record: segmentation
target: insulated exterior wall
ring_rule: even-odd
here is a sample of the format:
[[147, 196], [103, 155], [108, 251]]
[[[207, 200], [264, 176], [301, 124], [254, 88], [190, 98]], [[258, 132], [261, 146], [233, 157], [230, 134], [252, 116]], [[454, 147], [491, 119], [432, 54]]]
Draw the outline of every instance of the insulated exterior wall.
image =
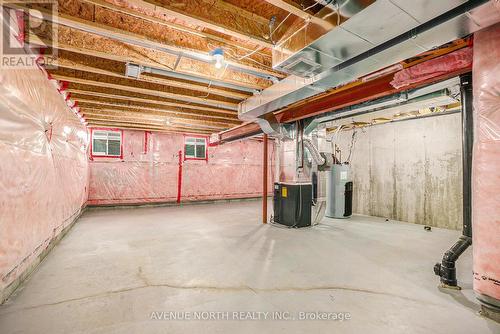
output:
[[6, 297], [6, 288], [24, 273], [38, 263], [39, 256], [60, 233], [66, 227], [75, 220], [87, 199], [88, 181], [88, 164], [86, 151], [87, 131], [73, 112], [68, 108], [64, 99], [58, 92], [53, 82], [48, 80], [46, 74], [35, 66], [30, 69], [0, 69], [0, 162], [0, 232], [0, 297]]
[[[162, 202], [175, 202], [178, 196], [179, 180], [179, 149], [184, 157], [184, 135], [153, 133], [147, 134], [143, 131], [123, 130], [123, 158], [115, 158], [93, 157], [90, 166], [90, 181], [89, 204], [96, 205], [130, 204]], [[181, 201], [187, 201], [259, 197], [262, 191], [262, 142], [255, 140], [246, 140], [207, 147], [208, 160], [182, 160]], [[274, 170], [271, 166], [274, 154], [272, 140], [269, 149], [270, 162], [269, 172]], [[268, 189], [272, 190], [273, 175], [269, 175], [269, 184]]]
[[[351, 159], [353, 182], [353, 212], [363, 214], [390, 218], [391, 219], [452, 229], [460, 229], [462, 224], [462, 184], [461, 137], [461, 118], [459, 113], [383, 124], [357, 129]], [[347, 159], [352, 138], [352, 131], [343, 131], [339, 136], [338, 143], [342, 150], [342, 161]]]
[[474, 53], [473, 76], [474, 98], [474, 124], [473, 175], [473, 204], [472, 208], [474, 283], [474, 289], [481, 300], [491, 304], [492, 299], [496, 299], [497, 307], [500, 307], [500, 165], [500, 27], [500, 23], [494, 26], [476, 33], [474, 37]]

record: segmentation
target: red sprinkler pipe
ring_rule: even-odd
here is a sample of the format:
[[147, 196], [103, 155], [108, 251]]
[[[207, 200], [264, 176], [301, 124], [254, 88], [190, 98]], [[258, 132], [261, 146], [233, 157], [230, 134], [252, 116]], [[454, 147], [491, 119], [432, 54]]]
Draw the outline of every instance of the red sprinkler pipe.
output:
[[182, 156], [183, 158], [182, 150], [179, 150], [178, 154], [179, 158], [178, 177], [177, 202], [179, 205], [181, 198], [182, 180], [182, 160], [183, 162]]

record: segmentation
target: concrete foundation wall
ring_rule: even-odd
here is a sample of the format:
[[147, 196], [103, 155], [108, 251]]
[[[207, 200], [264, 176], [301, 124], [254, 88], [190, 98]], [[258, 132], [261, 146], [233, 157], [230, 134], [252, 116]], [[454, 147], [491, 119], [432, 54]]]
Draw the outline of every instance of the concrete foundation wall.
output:
[[[383, 217], [408, 222], [452, 229], [460, 229], [462, 222], [462, 178], [461, 143], [461, 113], [383, 124], [356, 130], [355, 142], [351, 158], [354, 185], [353, 196], [353, 211], [357, 213]], [[348, 130], [339, 136], [339, 143], [342, 149], [342, 160], [347, 159], [353, 132]]]

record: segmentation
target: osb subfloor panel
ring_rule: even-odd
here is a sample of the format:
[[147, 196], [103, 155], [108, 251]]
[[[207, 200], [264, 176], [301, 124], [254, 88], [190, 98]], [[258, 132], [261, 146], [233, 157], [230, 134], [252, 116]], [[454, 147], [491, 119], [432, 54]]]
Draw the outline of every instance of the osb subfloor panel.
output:
[[[310, 229], [294, 230], [261, 225], [259, 215], [260, 201], [166, 207], [125, 209], [96, 209], [88, 211], [46, 259], [21, 290], [0, 308], [0, 333], [326, 333], [500, 333], [499, 325], [480, 316], [471, 289], [471, 251], [467, 251], [459, 261], [459, 279], [464, 291], [440, 291], [431, 267], [458, 237], [458, 231], [437, 229], [427, 232], [419, 225], [385, 221], [379, 218], [358, 216], [347, 220], [325, 219], [322, 224]], [[267, 314], [299, 319], [301, 312], [340, 312], [350, 313], [351, 319], [342, 321], [326, 320], [265, 320], [265, 315], [254, 314], [254, 320], [234, 320], [237, 311], [276, 312]], [[193, 321], [151, 320], [161, 315], [194, 316], [218, 311], [220, 320]]]

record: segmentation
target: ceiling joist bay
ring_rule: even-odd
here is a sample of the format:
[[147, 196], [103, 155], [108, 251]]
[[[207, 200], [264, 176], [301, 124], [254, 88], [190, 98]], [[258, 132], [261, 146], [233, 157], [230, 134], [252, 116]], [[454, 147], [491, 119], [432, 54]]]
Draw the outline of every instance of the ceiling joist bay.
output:
[[133, 92], [176, 100], [190, 103], [194, 103], [214, 107], [218, 109], [237, 110], [237, 103], [210, 99], [201, 97], [187, 95], [161, 90], [156, 90], [153, 88], [147, 88], [139, 87], [123, 83], [123, 82], [114, 83], [109, 79], [100, 77], [96, 78], [91, 78], [91, 76], [87, 74], [78, 77], [59, 74], [57, 74], [62, 72], [57, 72], [51, 75], [56, 79], [67, 82], [100, 87], [100, 86], [105, 85], [106, 87], [129, 92]]
[[107, 87], [87, 86], [79, 84], [69, 86], [67, 92], [72, 93], [72, 97], [77, 101], [81, 98], [86, 99], [93, 98], [95, 102], [122, 103], [139, 107], [159, 107], [161, 108], [168, 107], [177, 111], [187, 113], [199, 113], [209, 115], [226, 115], [237, 119], [237, 112], [193, 104], [180, 103], [167, 99], [131, 92], [115, 90]]
[[[59, 50], [58, 58], [51, 64], [60, 68], [69, 69], [116, 77], [126, 79], [125, 72], [125, 63], [89, 56], [85, 56], [75, 53]], [[176, 80], [158, 76], [145, 74], [141, 74], [137, 80], [166, 86], [191, 90], [207, 94], [220, 96], [240, 100], [245, 99], [251, 95], [249, 93], [220, 88], [203, 84], [196, 83], [192, 83], [186, 80]]]
[[[31, 46], [45, 49], [46, 68], [54, 79], [68, 83], [67, 91], [77, 103], [90, 126], [108, 126], [170, 132], [212, 133], [241, 124], [237, 115], [238, 103], [287, 76], [272, 68], [272, 42], [298, 18], [289, 19], [287, 9], [265, 1], [240, 0], [58, 0], [58, 17], [44, 16], [45, 9], [42, 5], [11, 3], [18, 9], [34, 8], [39, 11], [28, 11], [34, 22], [43, 20], [56, 24], [58, 35], [53, 35], [49, 25], [44, 25], [35, 33], [31, 30], [26, 40]], [[224, 65], [219, 68], [211, 54], [217, 47], [224, 50]], [[139, 74], [131, 78], [126, 75], [129, 63], [141, 66]], [[272, 34], [271, 18], [279, 24], [280, 29]], [[297, 6], [295, 14], [300, 17]]]

